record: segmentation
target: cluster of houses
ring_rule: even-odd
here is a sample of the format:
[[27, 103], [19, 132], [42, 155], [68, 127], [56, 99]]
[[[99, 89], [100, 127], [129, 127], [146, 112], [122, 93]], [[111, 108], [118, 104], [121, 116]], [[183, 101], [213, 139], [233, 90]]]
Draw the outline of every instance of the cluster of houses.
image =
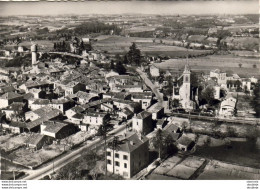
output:
[[[214, 99], [221, 101], [220, 107], [218, 111], [217, 110], [217, 115], [221, 117], [233, 117], [236, 112], [237, 99], [228, 94], [230, 94], [233, 92], [240, 92], [252, 95], [254, 88], [258, 81], [258, 79], [253, 76], [249, 78], [242, 78], [237, 74], [229, 74], [218, 69], [213, 69], [215, 70], [211, 70], [209, 74], [205, 74], [202, 76], [202, 80], [204, 87], [204, 89], [208, 87], [213, 88], [214, 94]], [[191, 71], [188, 65], [186, 65], [182, 74], [177, 77], [173, 78], [173, 85], [172, 100], [178, 100], [182, 108], [189, 111], [195, 109], [198, 104], [198, 90], [192, 90], [191, 75]], [[155, 82], [161, 88], [167, 85], [167, 81], [163, 81], [162, 83], [158, 83], [158, 79], [156, 82], [156, 79], [162, 76], [165, 77], [171, 76], [168, 70], [163, 76], [160, 70], [155, 64], [151, 64], [147, 70], [150, 73], [151, 77], [155, 79]]]
[[[107, 71], [97, 68], [94, 64], [89, 66], [83, 65], [79, 68], [75, 67], [68, 67], [58, 61], [45, 62], [44, 64], [36, 59], [37, 46], [33, 45], [31, 49], [32, 55], [32, 66], [29, 68], [24, 68], [19, 72], [17, 72], [17, 77], [8, 83], [4, 83], [0, 86], [1, 124], [2, 130], [11, 132], [16, 134], [27, 133], [28, 137], [25, 143], [26, 146], [35, 150], [39, 150], [45, 145], [51, 144], [55, 141], [59, 141], [79, 131], [86, 132], [89, 134], [95, 135], [101, 125], [118, 124], [126, 120], [132, 120], [132, 132], [126, 133], [124, 139], [120, 139], [120, 150], [115, 150], [108, 148], [108, 160], [107, 165], [108, 171], [121, 175], [126, 178], [132, 177], [149, 163], [149, 150], [148, 146], [149, 141], [145, 135], [149, 134], [157, 128], [162, 128], [165, 126], [164, 113], [164, 108], [155, 100], [153, 92], [144, 84], [139, 76], [132, 73], [124, 75], [120, 75], [113, 70]], [[56, 70], [54, 74], [51, 70]], [[13, 73], [10, 71], [8, 75]]]

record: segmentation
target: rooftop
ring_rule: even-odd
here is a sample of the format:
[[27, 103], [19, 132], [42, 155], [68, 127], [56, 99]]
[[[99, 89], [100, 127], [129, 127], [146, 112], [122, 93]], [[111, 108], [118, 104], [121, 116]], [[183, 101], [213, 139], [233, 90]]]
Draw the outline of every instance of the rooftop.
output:
[[0, 99], [12, 99], [22, 97], [22, 95], [12, 92], [8, 92], [4, 94], [0, 97]]
[[142, 111], [144, 112], [140, 112], [139, 115], [138, 113], [136, 117], [139, 119], [144, 119], [151, 115], [151, 113], [146, 111]]
[[47, 127], [43, 130], [49, 132], [56, 133], [61, 129], [64, 127], [69, 125], [68, 123], [57, 121], [46, 121], [41, 124]]
[[129, 152], [129, 153], [133, 151], [139, 147], [143, 144], [148, 141], [148, 139], [147, 137], [142, 135], [138, 135], [137, 133], [128, 133], [128, 134], [119, 139], [119, 144], [118, 151], [120, 151]]

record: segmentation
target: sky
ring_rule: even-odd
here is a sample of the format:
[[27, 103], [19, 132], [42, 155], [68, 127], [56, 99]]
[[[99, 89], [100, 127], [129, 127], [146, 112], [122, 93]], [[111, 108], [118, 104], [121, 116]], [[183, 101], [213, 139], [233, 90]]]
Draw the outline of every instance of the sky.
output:
[[0, 2], [0, 16], [19, 15], [46, 15], [69, 14], [132, 14], [157, 14], [161, 15], [166, 14], [258, 14], [259, 4], [258, 0], [251, 0], [237, 1], [228, 0], [224, 1], [98, 1], [76, 2], [7, 2]]

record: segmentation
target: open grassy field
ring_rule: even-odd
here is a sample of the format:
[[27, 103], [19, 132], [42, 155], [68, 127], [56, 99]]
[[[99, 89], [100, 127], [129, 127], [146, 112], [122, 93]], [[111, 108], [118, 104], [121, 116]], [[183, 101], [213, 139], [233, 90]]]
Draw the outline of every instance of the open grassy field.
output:
[[[197, 58], [185, 59], [172, 59], [165, 61], [164, 62], [155, 64], [158, 68], [165, 70], [176, 70], [183, 69], [185, 64], [189, 64], [189, 65], [193, 71], [203, 71], [207, 73], [211, 70], [218, 68], [222, 70], [223, 71], [227, 71], [239, 74], [241, 77], [252, 76], [260, 77], [260, 64], [259, 59], [255, 58], [246, 58], [236, 57], [232, 55], [214, 55], [210, 56]], [[257, 66], [257, 68], [253, 68], [253, 64]], [[242, 65], [240, 69], [239, 64], [243, 64]]]
[[102, 35], [97, 37], [97, 42], [93, 43], [92, 46], [96, 49], [107, 51], [110, 53], [115, 53], [122, 54], [126, 53], [129, 49], [133, 42], [135, 42], [137, 46], [141, 51], [144, 55], [149, 55], [156, 56], [161, 55], [165, 56], [169, 56], [173, 58], [182, 56], [191, 55], [206, 54], [210, 52], [211, 51], [205, 50], [197, 50], [187, 49], [183, 47], [179, 47], [170, 45], [162, 44], [156, 42], [156, 43], [153, 42], [154, 38], [145, 38], [133, 37], [111, 36], [106, 36]]

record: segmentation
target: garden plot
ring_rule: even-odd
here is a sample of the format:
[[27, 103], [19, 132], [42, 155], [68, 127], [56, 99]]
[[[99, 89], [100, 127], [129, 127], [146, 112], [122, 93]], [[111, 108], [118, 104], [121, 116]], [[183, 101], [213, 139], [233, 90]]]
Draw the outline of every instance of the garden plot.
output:
[[13, 157], [13, 161], [23, 165], [26, 166], [33, 166], [31, 167], [37, 166], [47, 161], [48, 160], [53, 158], [59, 155], [63, 152], [63, 147], [59, 145], [60, 146], [55, 145], [51, 145], [49, 146], [37, 151], [34, 151], [24, 148], [19, 149], [9, 155], [9, 157]]
[[182, 158], [177, 156], [172, 156], [174, 157], [171, 157], [166, 160], [158, 167], [153, 171], [153, 173], [162, 175], [166, 175], [175, 165], [176, 167], [176, 164], [182, 160]]
[[196, 146], [204, 146], [206, 145], [211, 147], [220, 146], [228, 144], [229, 141], [226, 139], [218, 139], [205, 135], [200, 135], [198, 139], [196, 144], [198, 145]]
[[61, 144], [65, 144], [63, 145], [67, 144], [76, 145], [87, 140], [87, 138], [91, 136], [89, 133], [81, 131], [78, 132], [66, 138], [61, 141]]
[[6, 142], [7, 141], [9, 141], [7, 140], [14, 136], [13, 134], [7, 134], [5, 135], [1, 135], [0, 138], [0, 143], [2, 144]]
[[196, 170], [202, 166], [205, 161], [205, 159], [197, 157], [189, 157], [184, 160], [184, 161], [177, 165], [171, 170], [166, 174], [169, 176], [175, 177], [183, 179], [188, 179], [194, 174]]
[[28, 135], [21, 135], [23, 134], [19, 135], [9, 138], [7, 140], [6, 139], [4, 143], [1, 142], [0, 147], [2, 149], [6, 151], [10, 151], [18, 148], [21, 146], [23, 146], [25, 141], [28, 137]]
[[260, 171], [259, 169], [241, 166], [235, 165], [230, 164], [221, 162], [220, 161], [212, 160], [212, 161], [208, 163], [204, 170], [197, 179], [200, 180], [217, 180], [215, 179], [222, 180], [259, 180], [260, 178]]

